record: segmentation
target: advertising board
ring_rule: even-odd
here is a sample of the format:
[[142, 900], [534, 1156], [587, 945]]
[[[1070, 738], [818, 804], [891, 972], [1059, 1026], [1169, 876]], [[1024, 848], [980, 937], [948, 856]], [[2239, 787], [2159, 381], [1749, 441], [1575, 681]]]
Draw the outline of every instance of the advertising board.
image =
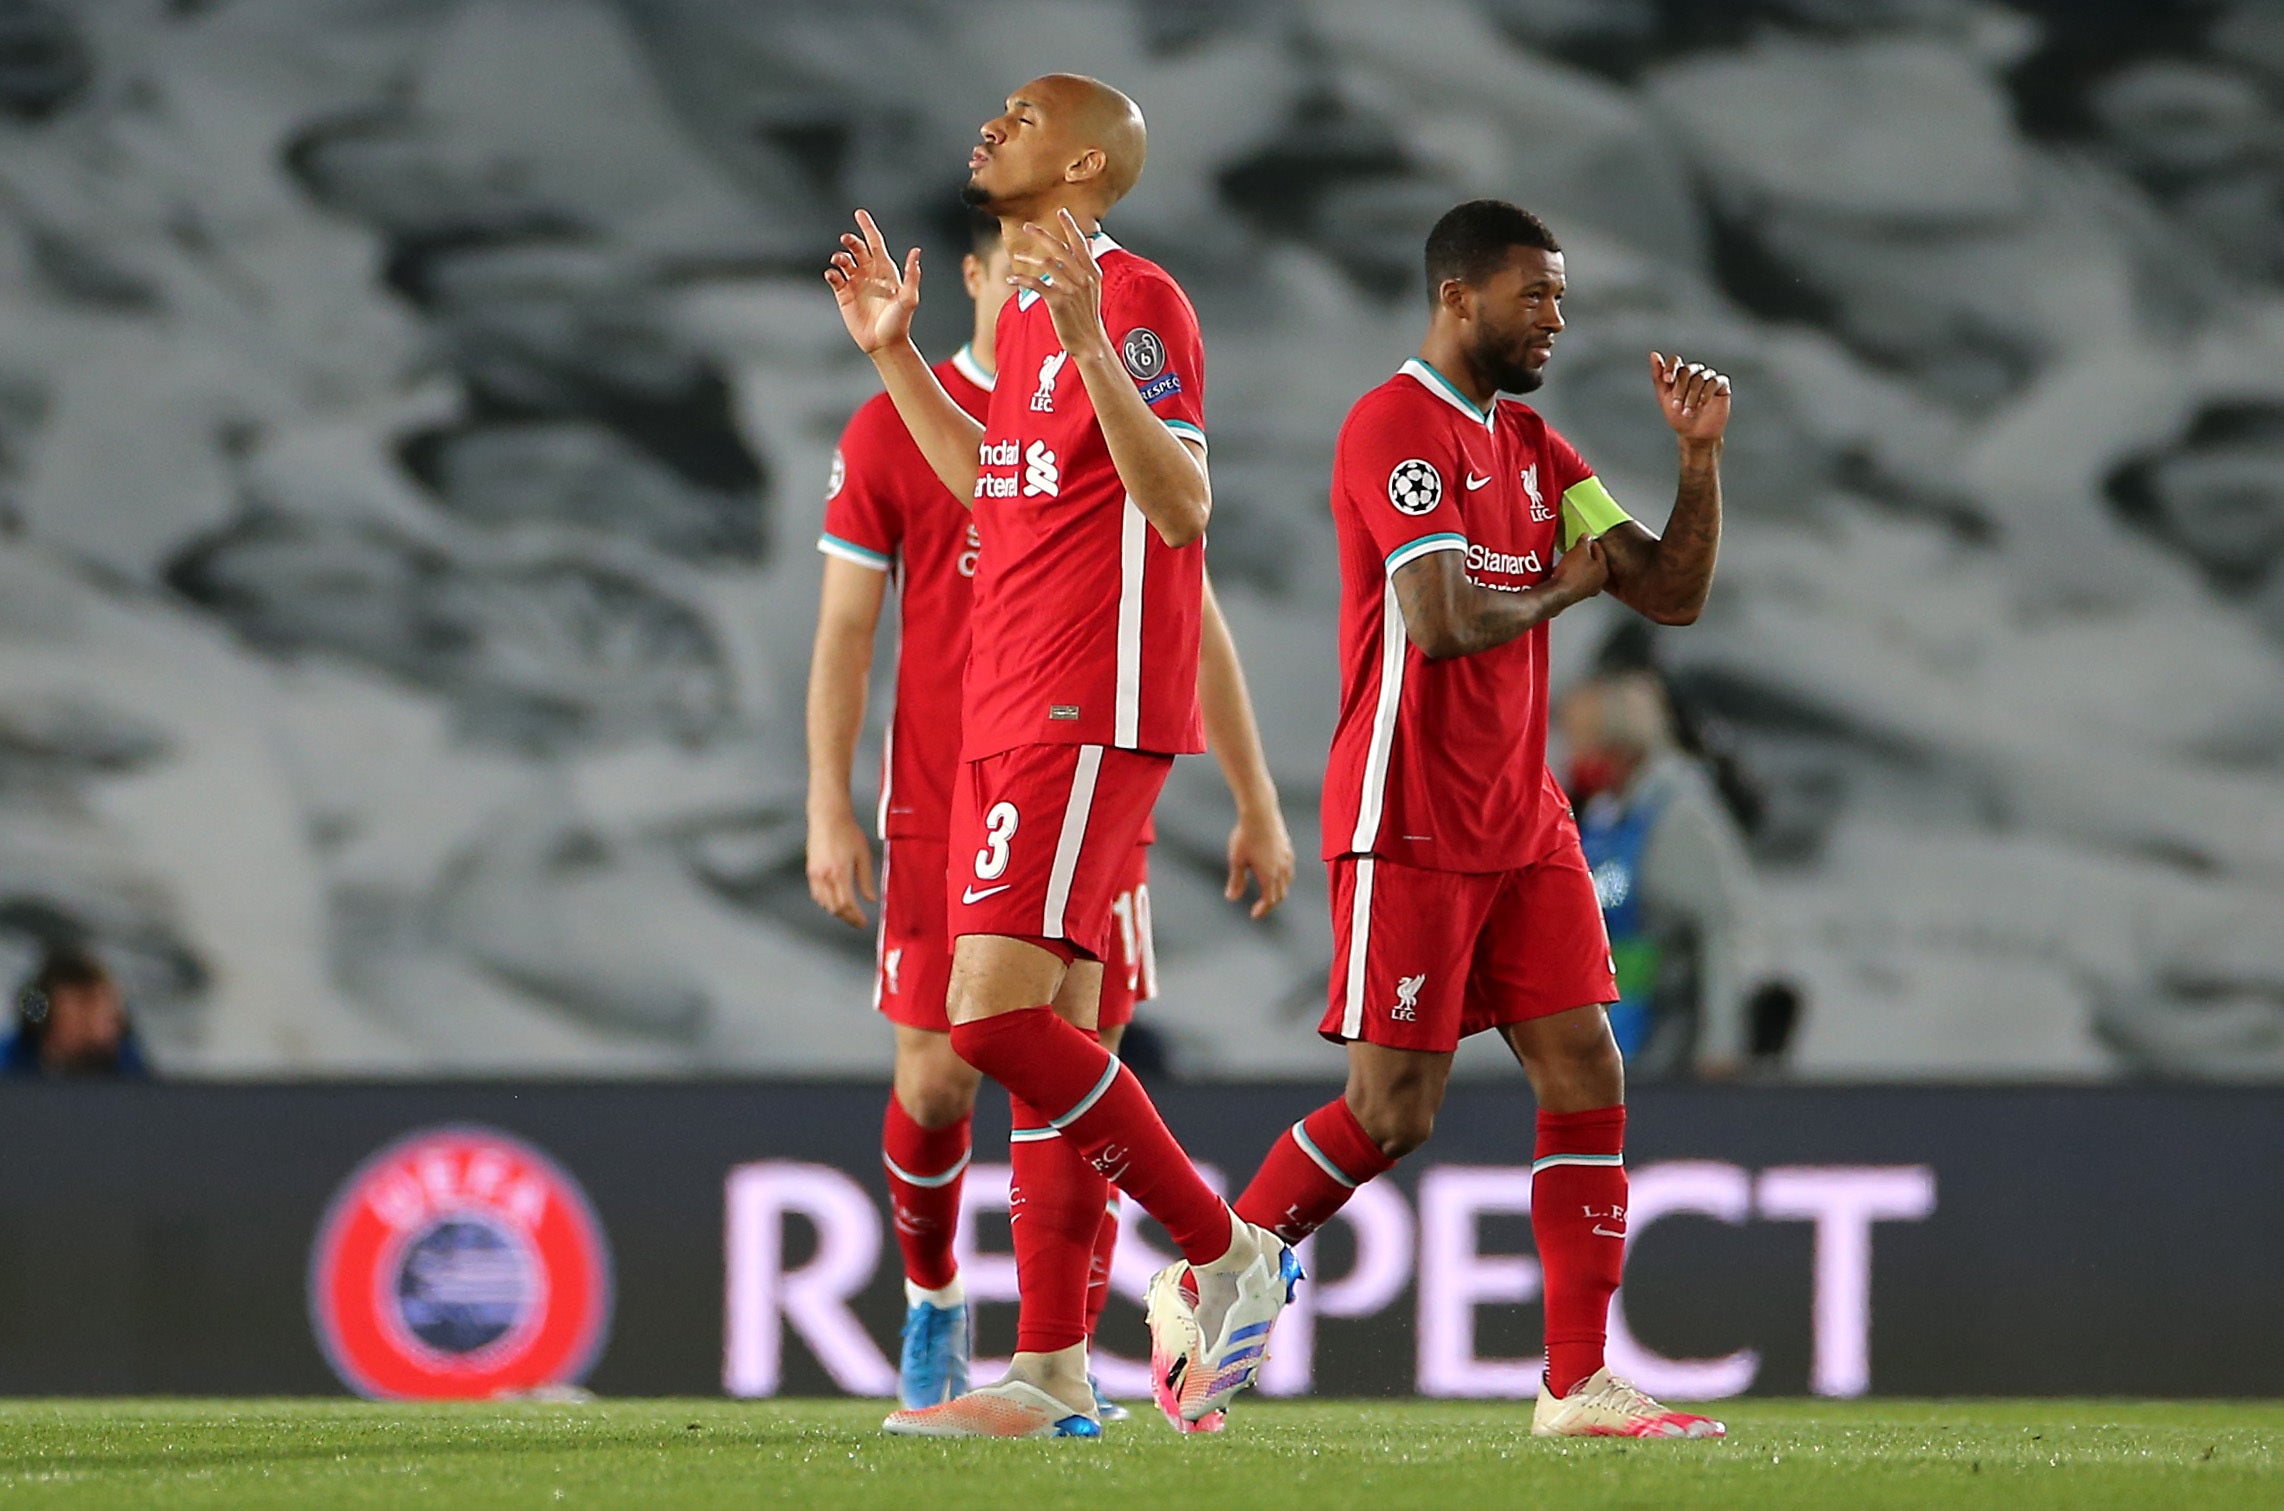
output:
[[[9, 1087], [0, 1108], [0, 1393], [488, 1393], [580, 1384], [606, 1395], [885, 1393], [903, 1303], [876, 1148], [882, 1086], [721, 1082], [678, 1085], [507, 1084]], [[2244, 1088], [1725, 1088], [1645, 1090], [1630, 1116], [1630, 1256], [1611, 1331], [1614, 1362], [1662, 1395], [2283, 1394], [2284, 1097]], [[1540, 1280], [1528, 1226], [1531, 1109], [1519, 1086], [1455, 1087], [1430, 1147], [1360, 1195], [1310, 1246], [1311, 1280], [1280, 1329], [1266, 1388], [1280, 1394], [1504, 1397], [1528, 1393], [1537, 1367]], [[1218, 1177], [1241, 1183], [1280, 1130], [1324, 1098], [1323, 1087], [1163, 1087], [1167, 1120]], [[1004, 1103], [986, 1093], [960, 1235], [985, 1357], [1013, 1346], [1013, 1273], [1005, 1224]], [[1156, 1228], [1130, 1213], [1101, 1344], [1113, 1389], [1139, 1394], [1140, 1283], [1165, 1254]], [[360, 1198], [369, 1228], [353, 1267], [330, 1250]], [[485, 1141], [407, 1164], [423, 1140], [474, 1131]], [[368, 1343], [395, 1337], [395, 1355], [342, 1344], [361, 1307]]]

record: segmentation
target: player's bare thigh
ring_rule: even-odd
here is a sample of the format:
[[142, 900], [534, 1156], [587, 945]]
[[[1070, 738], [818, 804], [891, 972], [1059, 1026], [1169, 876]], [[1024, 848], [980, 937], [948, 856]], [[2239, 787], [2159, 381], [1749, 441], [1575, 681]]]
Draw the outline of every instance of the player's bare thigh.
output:
[[1603, 1005], [1592, 1004], [1502, 1026], [1501, 1031], [1527, 1074], [1540, 1110], [1557, 1113], [1578, 1112], [1619, 1105], [1624, 1101], [1624, 1066]]
[[948, 1126], [972, 1112], [981, 1076], [952, 1049], [949, 1033], [895, 1024], [894, 1094], [904, 1110], [920, 1127], [932, 1130]]
[[1066, 965], [1057, 955], [1030, 941], [1006, 936], [969, 934], [955, 940], [947, 1009], [948, 1020], [955, 1025], [1047, 1005], [1076, 1026], [1092, 1031], [1096, 1026], [1103, 966], [1097, 962], [1081, 958]]
[[1352, 1039], [1347, 1046], [1349, 1071], [1345, 1099], [1368, 1136], [1391, 1158], [1400, 1158], [1424, 1144], [1429, 1138], [1447, 1086], [1453, 1055], [1448, 1052], [1396, 1049]]

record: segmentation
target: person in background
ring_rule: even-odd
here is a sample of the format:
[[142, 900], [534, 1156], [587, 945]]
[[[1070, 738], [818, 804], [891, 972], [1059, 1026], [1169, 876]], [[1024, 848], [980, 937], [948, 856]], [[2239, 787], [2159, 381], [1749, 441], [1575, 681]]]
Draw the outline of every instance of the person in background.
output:
[[1567, 789], [1576, 810], [1582, 846], [1604, 911], [1620, 998], [1608, 1013], [1631, 1079], [1695, 1075], [1712, 1079], [1736, 1075], [1762, 1048], [1755, 1021], [1765, 1013], [1755, 994], [1761, 950], [1756, 889], [1744, 838], [1704, 767], [1680, 748], [1663, 682], [1652, 671], [1600, 675], [1576, 686], [1557, 703], [1555, 721], [1569, 752]]
[[17, 993], [17, 1028], [0, 1049], [0, 1072], [13, 1076], [143, 1078], [148, 1072], [118, 984], [101, 961], [84, 948], [66, 945], [50, 948], [38, 969]]

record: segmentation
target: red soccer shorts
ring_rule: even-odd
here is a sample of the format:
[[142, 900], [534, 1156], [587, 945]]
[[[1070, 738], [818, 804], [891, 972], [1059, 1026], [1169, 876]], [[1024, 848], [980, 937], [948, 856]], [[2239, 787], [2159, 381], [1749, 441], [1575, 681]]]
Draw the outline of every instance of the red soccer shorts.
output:
[[1471, 873], [1425, 870], [1366, 855], [1330, 861], [1335, 944], [1328, 1007], [1319, 1032], [1336, 1042], [1357, 1040], [1396, 1049], [1451, 1052], [1466, 1035], [1618, 998], [1607, 936], [1593, 883], [1574, 834], [1537, 865], [1505, 872]]
[[945, 896], [941, 880], [945, 873], [947, 848], [942, 839], [892, 838], [885, 843], [881, 885], [881, 920], [876, 957], [875, 1007], [895, 1023], [919, 1029], [949, 1032], [946, 1012], [952, 941], [946, 927]]
[[952, 938], [975, 934], [1058, 940], [1098, 962], [1112, 958], [1113, 904], [1129, 872], [1143, 830], [1172, 765], [1172, 757], [1091, 745], [1033, 745], [962, 763], [954, 788], [946, 882], [948, 931]]
[[1157, 990], [1155, 951], [1147, 880], [1149, 846], [1137, 845], [1111, 903], [1113, 923], [1109, 953], [1104, 959], [1104, 975], [1100, 994], [1099, 1027], [1121, 1027], [1131, 1022], [1138, 1003], [1155, 997]]

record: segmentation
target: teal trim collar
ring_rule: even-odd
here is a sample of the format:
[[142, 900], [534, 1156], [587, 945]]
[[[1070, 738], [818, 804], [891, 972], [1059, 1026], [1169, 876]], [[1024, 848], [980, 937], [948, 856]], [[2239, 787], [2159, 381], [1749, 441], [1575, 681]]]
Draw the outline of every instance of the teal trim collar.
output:
[[952, 358], [953, 365], [968, 381], [988, 392], [995, 388], [995, 375], [983, 369], [973, 355], [972, 342], [962, 345]]
[[1404, 362], [1398, 371], [1412, 377], [1438, 396], [1487, 429], [1495, 425], [1492, 412], [1479, 409], [1442, 374], [1425, 361], [1415, 357]]

